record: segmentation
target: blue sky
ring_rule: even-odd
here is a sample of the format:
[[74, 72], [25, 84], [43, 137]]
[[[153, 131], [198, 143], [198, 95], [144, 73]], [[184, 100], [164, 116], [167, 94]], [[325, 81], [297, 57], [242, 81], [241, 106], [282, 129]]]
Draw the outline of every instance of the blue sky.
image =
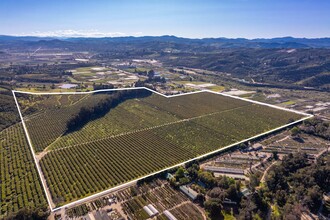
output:
[[300, 37], [330, 37], [330, 1], [326, 0], [195, 0], [50, 0], [0, 0], [0, 34], [13, 35], [66, 36], [89, 36], [93, 37], [112, 36], [146, 36], [173, 35], [192, 38], [215, 37], [223, 37], [236, 38], [240, 37], [251, 38], [265, 38], [289, 36]]

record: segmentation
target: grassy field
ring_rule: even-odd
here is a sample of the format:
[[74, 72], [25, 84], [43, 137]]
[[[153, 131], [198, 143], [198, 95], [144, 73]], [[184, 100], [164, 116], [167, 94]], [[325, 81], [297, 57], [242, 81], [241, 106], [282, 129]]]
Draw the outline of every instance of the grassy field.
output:
[[189, 86], [194, 85], [198, 88], [200, 85], [201, 87], [199, 88], [203, 89], [207, 89], [212, 91], [219, 92], [223, 91], [226, 88], [223, 86], [213, 84], [212, 86], [212, 84], [205, 86], [203, 86], [210, 83], [199, 81], [173, 81], [177, 84], [185, 85], [185, 87], [191, 87]]
[[21, 97], [20, 102], [27, 113], [29, 106], [42, 106], [40, 110], [27, 117], [27, 126], [35, 149], [39, 152], [44, 151], [45, 156], [41, 158], [40, 163], [48, 184], [54, 202], [59, 205], [78, 199], [163, 169], [218, 149], [228, 145], [286, 124], [290, 121], [299, 119], [303, 116], [265, 106], [206, 92], [182, 96], [167, 98], [154, 94], [144, 97], [126, 100], [112, 109], [102, 117], [90, 121], [80, 129], [73, 132], [66, 133], [66, 123], [81, 107], [90, 105], [107, 96], [107, 93], [100, 93], [96, 95], [87, 95], [75, 102], [70, 102], [62, 95], [58, 98], [48, 96], [48, 99], [57, 101], [53, 103], [63, 102], [67, 104], [52, 106], [51, 102], [41, 102], [37, 105], [31, 104], [32, 97]]
[[291, 105], [295, 104], [295, 102], [291, 100], [289, 101], [287, 101], [280, 104], [284, 105]]

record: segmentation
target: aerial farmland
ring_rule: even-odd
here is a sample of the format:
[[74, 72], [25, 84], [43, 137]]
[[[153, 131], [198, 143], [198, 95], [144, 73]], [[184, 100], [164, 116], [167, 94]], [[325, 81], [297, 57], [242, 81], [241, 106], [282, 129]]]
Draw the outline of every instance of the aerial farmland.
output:
[[144, 88], [138, 88], [129, 90], [112, 90], [87, 93], [49, 94], [25, 93], [16, 92], [17, 99], [36, 159], [41, 167], [42, 175], [47, 185], [46, 193], [49, 193], [53, 208], [58, 207], [94, 194], [176, 166], [192, 160], [216, 153], [243, 141], [302, 119], [306, 117], [305, 115], [268, 106], [253, 102], [205, 91], [173, 96], [165, 96]]

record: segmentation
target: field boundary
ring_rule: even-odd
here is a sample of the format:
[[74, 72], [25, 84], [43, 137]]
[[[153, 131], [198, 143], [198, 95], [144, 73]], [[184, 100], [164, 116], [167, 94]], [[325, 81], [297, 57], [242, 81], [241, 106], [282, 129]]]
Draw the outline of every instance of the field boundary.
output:
[[[247, 142], [285, 128], [301, 122], [305, 120], [313, 117], [313, 115], [298, 111], [277, 106], [270, 104], [239, 97], [235, 96], [212, 91], [208, 90], [202, 90], [191, 92], [172, 95], [165, 95], [149, 88], [145, 87], [132, 87], [128, 88], [106, 89], [92, 91], [80, 92], [31, 92], [12, 90], [13, 95], [19, 114], [28, 143], [37, 168], [38, 173], [41, 180], [44, 191], [46, 195], [47, 201], [51, 212], [57, 211], [63, 208], [69, 208], [94, 199], [107, 194], [114, 191], [127, 187], [135, 183], [140, 180], [156, 175], [165, 171], [171, 169], [178, 167], [191, 162], [197, 160], [210, 156], [210, 155], [225, 151], [242, 143]], [[274, 108], [298, 114], [305, 116], [305, 117], [295, 121], [254, 136], [237, 142], [221, 148], [196, 157], [191, 159], [144, 176], [114, 187], [105, 190], [86, 197], [72, 202], [59, 207], [53, 208], [51, 195], [48, 193], [46, 180], [43, 178], [43, 174], [36, 157], [30, 137], [15, 93], [27, 94], [34, 95], [64, 95], [87, 94], [91, 94], [101, 92], [117, 91], [130, 90], [137, 90], [139, 89], [145, 89], [166, 98], [170, 98], [175, 97], [205, 92], [211, 93], [245, 101]]]
[[12, 91], [14, 99], [18, 109], [19, 115], [20, 116], [23, 127], [24, 132], [26, 137], [32, 154], [35, 164], [37, 168], [38, 173], [41, 180], [44, 191], [45, 192], [47, 201], [49, 206], [52, 212], [52, 206], [51, 202], [52, 200], [50, 196], [49, 194], [48, 196], [47, 185], [45, 179], [43, 178], [43, 174], [40, 167], [34, 152], [31, 140], [27, 130], [25, 122], [24, 122], [22, 114], [14, 91]]
[[311, 116], [311, 114], [306, 113], [291, 109], [289, 109], [282, 107], [270, 104], [244, 98], [219, 92], [217, 92], [205, 89], [206, 90], [201, 90], [190, 92], [171, 95], [165, 95], [161, 93], [146, 87], [129, 87], [127, 88], [105, 89], [97, 90], [82, 92], [31, 92], [23, 91], [11, 90], [15, 93], [27, 94], [34, 95], [61, 95], [90, 94], [102, 92], [116, 91], [133, 90], [145, 89], [166, 98], [169, 98], [181, 96], [188, 95], [205, 92], [211, 93], [228, 97], [257, 104], [268, 106], [273, 108], [280, 109], [286, 111], [293, 112], [298, 114], [307, 116]]

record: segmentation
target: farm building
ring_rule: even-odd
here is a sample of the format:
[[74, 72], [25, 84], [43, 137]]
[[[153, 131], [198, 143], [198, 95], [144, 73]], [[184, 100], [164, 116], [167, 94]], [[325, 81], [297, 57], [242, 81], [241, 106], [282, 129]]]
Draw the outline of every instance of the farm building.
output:
[[177, 218], [176, 217], [171, 214], [173, 213], [170, 213], [167, 209], [166, 211], [165, 209], [164, 214], [169, 220], [177, 220]]
[[253, 150], [257, 151], [263, 149], [263, 145], [259, 143], [256, 143], [252, 145]]
[[166, 179], [169, 180], [175, 177], [170, 173], [167, 173], [166, 175]]
[[244, 171], [243, 169], [233, 168], [222, 167], [210, 166], [206, 166], [203, 168], [207, 171], [209, 171], [216, 172], [226, 174], [233, 174], [244, 175]]
[[225, 198], [223, 202], [223, 204], [230, 205], [237, 205], [237, 202], [230, 200], [232, 199]]
[[252, 192], [247, 188], [243, 188], [241, 191], [241, 193], [244, 195], [242, 196], [247, 196], [251, 195]]
[[249, 152], [254, 151], [258, 151], [263, 149], [263, 145], [259, 143], [257, 143], [253, 144], [253, 145], [248, 147], [247, 150]]
[[259, 160], [260, 158], [256, 156], [252, 156], [243, 154], [241, 155], [231, 155], [231, 158], [234, 159], [249, 160]]
[[194, 200], [197, 198], [198, 193], [192, 189], [190, 188], [185, 185], [181, 186], [180, 185], [180, 190], [191, 199]]
[[144, 211], [146, 211], [149, 216], [151, 217], [157, 215], [159, 213], [152, 204], [150, 204], [148, 205], [143, 207]]

